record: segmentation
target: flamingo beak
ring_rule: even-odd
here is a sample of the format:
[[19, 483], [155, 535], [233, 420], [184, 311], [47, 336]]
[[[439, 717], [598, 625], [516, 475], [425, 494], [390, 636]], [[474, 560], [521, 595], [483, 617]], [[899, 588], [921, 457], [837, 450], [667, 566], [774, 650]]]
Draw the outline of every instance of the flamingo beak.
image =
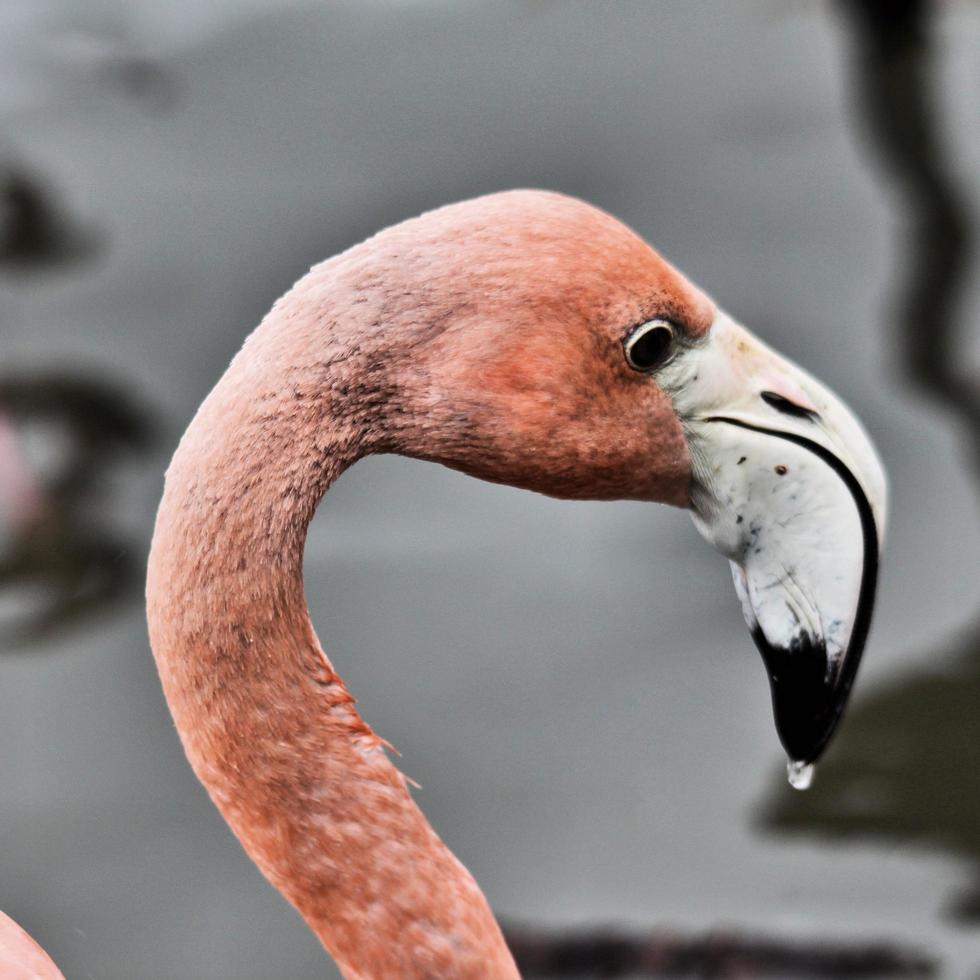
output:
[[777, 732], [792, 764], [813, 763], [825, 749], [841, 717], [863, 652], [870, 625], [886, 511], [886, 481], [879, 458], [860, 424], [836, 396], [803, 371], [774, 352], [723, 313], [719, 315], [703, 343], [675, 357], [658, 379], [672, 397], [687, 437], [692, 466], [691, 508], [694, 522], [701, 535], [729, 559], [743, 614], [769, 674]]

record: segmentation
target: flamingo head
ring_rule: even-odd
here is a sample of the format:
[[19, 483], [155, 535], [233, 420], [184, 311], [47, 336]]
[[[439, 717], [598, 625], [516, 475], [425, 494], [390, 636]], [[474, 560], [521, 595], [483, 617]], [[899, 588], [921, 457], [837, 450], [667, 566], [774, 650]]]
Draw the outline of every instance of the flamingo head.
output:
[[[385, 421], [384, 448], [435, 460], [480, 477], [566, 498], [655, 500], [689, 508], [699, 531], [730, 561], [741, 608], [768, 670], [778, 732], [791, 761], [813, 762], [824, 750], [844, 707], [868, 632], [885, 516], [885, 479], [876, 452], [856, 419], [834, 394], [734, 321], [635, 234], [603, 212], [561, 195], [524, 191], [499, 194], [444, 208], [389, 230], [367, 244], [385, 269], [399, 268], [399, 280], [387, 283], [375, 323], [391, 322], [393, 313], [423, 324], [410, 338], [412, 370], [392, 365], [385, 375], [403, 409]], [[348, 274], [359, 293], [379, 264], [357, 261]]]

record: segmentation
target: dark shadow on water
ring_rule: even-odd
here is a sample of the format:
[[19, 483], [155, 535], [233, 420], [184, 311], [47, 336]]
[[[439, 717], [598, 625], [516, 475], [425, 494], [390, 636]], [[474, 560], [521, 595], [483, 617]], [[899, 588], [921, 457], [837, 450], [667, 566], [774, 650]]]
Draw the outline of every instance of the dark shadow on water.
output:
[[837, 0], [855, 40], [853, 83], [859, 136], [894, 191], [904, 245], [904, 268], [896, 283], [888, 317], [900, 333], [902, 370], [918, 389], [961, 421], [972, 467], [980, 471], [980, 379], [963, 370], [957, 322], [968, 277], [975, 236], [965, 194], [958, 185], [942, 139], [942, 111], [935, 92], [933, 18], [942, 6], [929, 0]]
[[158, 61], [123, 51], [104, 65], [100, 74], [107, 85], [119, 91], [138, 105], [147, 113], [157, 115], [170, 114], [180, 107], [181, 89], [179, 80], [172, 70]]
[[52, 189], [42, 178], [21, 165], [14, 164], [0, 165], [0, 268], [20, 275], [60, 269], [94, 258], [101, 251], [102, 239], [94, 230], [80, 227], [68, 217]]
[[804, 941], [738, 934], [726, 929], [700, 935], [687, 936], [664, 930], [631, 933], [613, 928], [558, 932], [513, 925], [505, 926], [505, 934], [523, 976], [530, 977], [584, 977], [740, 978], [806, 978], [881, 978], [935, 976], [936, 962], [922, 951], [883, 942], [844, 943], [828, 938]]
[[56, 468], [43, 482], [39, 490], [40, 506], [19, 525], [15, 524], [12, 543], [0, 559], [0, 593], [30, 588], [43, 594], [41, 604], [29, 614], [0, 625], [0, 651], [25, 647], [84, 617], [104, 610], [136, 591], [142, 580], [142, 558], [137, 547], [114, 527], [111, 496], [105, 490], [104, 480], [107, 470], [119, 457], [146, 450], [154, 439], [148, 411], [123, 390], [104, 381], [65, 374], [40, 374], [31, 376], [0, 377], [0, 407], [13, 424], [56, 424], [66, 433], [65, 446]]
[[944, 912], [964, 924], [980, 925], [980, 618], [947, 648], [928, 651], [921, 659], [930, 667], [888, 685], [853, 704], [836, 742], [828, 753], [812, 788], [805, 793], [776, 792], [760, 811], [763, 829], [780, 834], [816, 836], [837, 840], [866, 840], [953, 853], [961, 858], [972, 879], [966, 890], [951, 896]]

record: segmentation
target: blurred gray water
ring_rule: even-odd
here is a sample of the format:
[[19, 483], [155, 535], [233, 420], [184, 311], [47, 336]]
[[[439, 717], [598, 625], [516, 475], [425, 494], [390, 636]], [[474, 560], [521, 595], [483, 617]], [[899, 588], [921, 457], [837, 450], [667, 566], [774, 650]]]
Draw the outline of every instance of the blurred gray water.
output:
[[[443, 202], [511, 186], [547, 186], [584, 197], [625, 219], [751, 328], [834, 387], [857, 411], [877, 441], [892, 478], [892, 518], [878, 615], [849, 720], [807, 795], [786, 786], [762, 667], [742, 623], [725, 562], [703, 546], [683, 512], [636, 504], [562, 503], [474, 481], [434, 466], [385, 457], [360, 463], [331, 491], [313, 525], [306, 558], [308, 597], [321, 638], [373, 726], [398, 747], [427, 814], [507, 918], [557, 925], [604, 922], [698, 931], [721, 925], [798, 937], [887, 938], [922, 945], [944, 958], [942, 976], [973, 977], [980, 969], [978, 772], [980, 533], [968, 445], [952, 416], [922, 399], [909, 382], [890, 299], [901, 287], [901, 216], [857, 139], [845, 24], [821, 3], [626, 2], [222, 4], [8, 2], [0, 17], [0, 149], [58, 191], [61, 209], [102, 241], [98, 257], [53, 271], [0, 270], [0, 366], [5, 373], [68, 366], [125, 381], [164, 421], [156, 457], [115, 475], [113, 519], [129, 533], [136, 558], [145, 546], [166, 460], [194, 409], [266, 308], [314, 262], [387, 224]], [[162, 980], [332, 976], [316, 941], [243, 855], [185, 764], [157, 684], [138, 601], [0, 662], [0, 905], [30, 929], [72, 978]], [[945, 147], [975, 209], [980, 146], [980, 11], [965, 2], [944, 7], [936, 38]], [[168, 95], [147, 105], [104, 69], [120, 62], [151, 65]], [[974, 262], [962, 317], [975, 324], [980, 303]], [[973, 330], [958, 351], [976, 373], [980, 346]]]

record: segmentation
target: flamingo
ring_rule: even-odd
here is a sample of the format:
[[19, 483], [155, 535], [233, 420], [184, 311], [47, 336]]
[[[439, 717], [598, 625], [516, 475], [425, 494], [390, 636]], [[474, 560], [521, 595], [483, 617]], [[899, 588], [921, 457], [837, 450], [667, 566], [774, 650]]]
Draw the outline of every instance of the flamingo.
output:
[[347, 978], [503, 980], [519, 973], [480, 887], [428, 824], [380, 737], [365, 722], [313, 631], [303, 592], [302, 560], [306, 529], [324, 492], [349, 465], [369, 454], [394, 453], [434, 461], [481, 478], [559, 497], [658, 501], [689, 509], [700, 532], [730, 560], [742, 609], [769, 673], [777, 728], [791, 763], [800, 769], [819, 758], [839, 720], [864, 646], [871, 614], [885, 511], [885, 478], [870, 440], [840, 401], [818, 382], [763, 345], [615, 218], [581, 201], [545, 191], [510, 191], [448, 206], [401, 223], [316, 266], [272, 307], [193, 418], [169, 467], [148, 562], [147, 599], [149, 635], [167, 700], [190, 764], [248, 854], [309, 925]]

